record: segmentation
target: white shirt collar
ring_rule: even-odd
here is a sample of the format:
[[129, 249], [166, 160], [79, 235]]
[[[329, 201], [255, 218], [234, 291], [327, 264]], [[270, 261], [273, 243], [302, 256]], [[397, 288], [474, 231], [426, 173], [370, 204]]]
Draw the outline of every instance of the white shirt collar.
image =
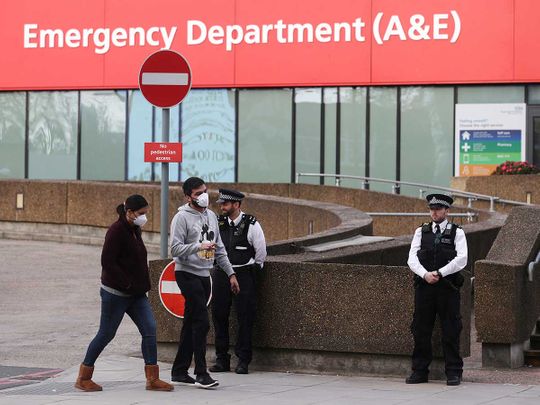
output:
[[234, 226], [237, 226], [241, 220], [244, 214], [241, 210], [237, 218], [233, 221], [229, 220], [229, 225], [232, 221], [234, 224]]
[[[441, 232], [443, 232], [445, 230], [448, 223], [448, 221], [446, 218], [444, 221], [439, 224], [438, 224], [440, 228]], [[437, 223], [433, 222], [432, 225], [432, 231], [435, 232]]]

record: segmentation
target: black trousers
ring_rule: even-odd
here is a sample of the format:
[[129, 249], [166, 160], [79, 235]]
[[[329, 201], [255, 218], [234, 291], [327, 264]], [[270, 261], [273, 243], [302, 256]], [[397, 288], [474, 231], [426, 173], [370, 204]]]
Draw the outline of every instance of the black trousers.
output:
[[206, 341], [209, 328], [209, 320], [207, 308], [207, 303], [211, 292], [210, 277], [202, 277], [189, 273], [181, 271], [176, 271], [175, 274], [177, 283], [185, 299], [185, 307], [183, 325], [181, 330], [177, 354], [172, 367], [172, 376], [181, 376], [186, 374], [191, 363], [193, 357], [195, 361], [195, 368], [194, 372], [198, 375], [207, 373], [206, 356]]
[[228, 352], [229, 348], [229, 320], [231, 305], [234, 300], [237, 317], [238, 325], [237, 341], [235, 347], [235, 354], [241, 361], [249, 364], [252, 358], [252, 333], [256, 312], [256, 276], [258, 269], [254, 266], [235, 267], [236, 276], [240, 287], [240, 293], [237, 295], [232, 294], [228, 277], [221, 269], [215, 269], [212, 274], [213, 282], [212, 316], [215, 333], [215, 340], [216, 356], [218, 361], [228, 360], [229, 356]]
[[414, 349], [412, 357], [412, 368], [415, 372], [427, 374], [433, 357], [432, 352], [431, 338], [436, 316], [440, 318], [442, 333], [442, 345], [445, 363], [446, 376], [462, 376], [463, 362], [459, 352], [459, 343], [462, 326], [460, 311], [460, 293], [442, 280], [432, 286], [422, 280], [415, 289], [415, 309], [411, 329], [414, 339]]

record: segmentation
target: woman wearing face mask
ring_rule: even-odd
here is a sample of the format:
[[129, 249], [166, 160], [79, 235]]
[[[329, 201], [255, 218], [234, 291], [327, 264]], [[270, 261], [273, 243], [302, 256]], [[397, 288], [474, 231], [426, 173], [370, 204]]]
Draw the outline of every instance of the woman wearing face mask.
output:
[[150, 206], [142, 195], [132, 195], [116, 208], [120, 218], [111, 225], [106, 234], [101, 257], [102, 269], [100, 297], [101, 295], [101, 313], [100, 326], [97, 334], [88, 347], [86, 355], [81, 365], [75, 387], [84, 391], [101, 391], [102, 387], [91, 380], [96, 359], [114, 336], [125, 314], [128, 314], [137, 326], [142, 336], [141, 348], [145, 364], [146, 390], [167, 391], [173, 390], [173, 386], [159, 379], [159, 370], [157, 362], [156, 323], [145, 293], [150, 290], [150, 281], [147, 260], [147, 252], [141, 236], [141, 227], [147, 222], [146, 215]]

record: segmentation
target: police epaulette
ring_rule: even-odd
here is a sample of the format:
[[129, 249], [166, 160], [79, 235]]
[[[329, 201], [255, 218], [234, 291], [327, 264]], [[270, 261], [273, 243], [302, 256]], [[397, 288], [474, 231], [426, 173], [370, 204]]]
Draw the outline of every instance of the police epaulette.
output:
[[423, 223], [420, 227], [421, 227], [423, 232], [429, 232], [427, 231], [431, 232], [431, 222], [425, 222], [427, 223]]
[[257, 221], [256, 217], [253, 216], [248, 214], [245, 214], [244, 218], [246, 219], [244, 220], [252, 225], [254, 225]]

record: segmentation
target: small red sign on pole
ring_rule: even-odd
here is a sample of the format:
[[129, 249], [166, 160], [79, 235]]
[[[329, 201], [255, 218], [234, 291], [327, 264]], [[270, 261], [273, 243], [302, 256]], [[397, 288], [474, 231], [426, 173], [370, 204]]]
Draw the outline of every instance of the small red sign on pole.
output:
[[163, 163], [178, 162], [182, 162], [182, 143], [156, 142], [150, 142], [144, 144], [144, 162], [158, 162]]
[[170, 50], [161, 50], [154, 53], [147, 58], [141, 67], [139, 74], [139, 87], [146, 100], [157, 107], [166, 108], [170, 108], [180, 103], [186, 96], [191, 88], [191, 70], [189, 64], [185, 58], [177, 52]]

